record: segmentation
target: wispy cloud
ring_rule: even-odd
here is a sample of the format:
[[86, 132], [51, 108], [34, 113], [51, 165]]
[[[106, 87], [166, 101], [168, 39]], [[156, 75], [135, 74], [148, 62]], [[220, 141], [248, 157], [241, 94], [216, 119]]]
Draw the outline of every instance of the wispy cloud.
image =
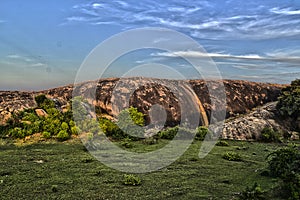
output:
[[24, 55], [15, 54], [11, 54], [6, 56], [6, 60], [2, 61], [6, 64], [13, 65], [24, 68], [24, 67], [43, 68], [47, 67], [49, 66], [45, 63], [39, 61], [34, 58], [29, 57]]
[[228, 39], [266, 39], [282, 37], [300, 36], [300, 18], [293, 17], [300, 14], [300, 9], [294, 8], [278, 7], [273, 7], [271, 3], [263, 3], [259, 1], [244, 2], [242, 7], [237, 0], [227, 1], [220, 6], [214, 1], [207, 1], [203, 0], [186, 3], [184, 0], [171, 0], [166, 2], [162, 2], [157, 0], [145, 0], [141, 2], [137, 2], [132, 0], [125, 1], [115, 0], [109, 1], [95, 1], [92, 3], [86, 3], [73, 6], [74, 15], [66, 18], [66, 22], [85, 22], [93, 25], [112, 24], [117, 24], [125, 28], [129, 27], [133, 28], [143, 26], [160, 26], [167, 27], [179, 30], [189, 34], [196, 38], [221, 40]]
[[300, 10], [292, 10], [291, 8], [287, 8], [281, 9], [277, 7], [275, 8], [270, 9], [270, 12], [277, 14], [288, 15], [300, 15]]
[[28, 57], [15, 54], [12, 54], [5, 56], [10, 59], [18, 60], [27, 62], [31, 62], [32, 60], [32, 59]]
[[206, 58], [210, 57], [211, 58], [233, 60], [250, 60], [267, 61], [280, 62], [299, 63], [300, 61], [300, 55], [298, 56], [292, 56], [287, 54], [279, 53], [267, 53], [266, 56], [257, 55], [257, 54], [240, 55], [236, 55], [220, 53], [206, 53], [198, 51], [178, 51], [174, 52], [168, 52], [152, 53], [151, 56], [168, 57], [183, 57], [202, 58]]

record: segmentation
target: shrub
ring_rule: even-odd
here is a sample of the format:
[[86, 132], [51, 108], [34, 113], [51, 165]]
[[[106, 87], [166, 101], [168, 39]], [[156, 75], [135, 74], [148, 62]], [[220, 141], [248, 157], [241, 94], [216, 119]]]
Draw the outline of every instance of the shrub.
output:
[[218, 141], [216, 144], [216, 146], [229, 146], [228, 142], [224, 141]]
[[266, 142], [279, 142], [280, 140], [280, 133], [276, 131], [275, 132], [272, 128], [266, 127], [261, 131], [261, 141]]
[[265, 199], [264, 194], [265, 193], [257, 183], [256, 183], [250, 188], [251, 187], [247, 187], [242, 193], [241, 191], [240, 198], [242, 200], [261, 200]]
[[296, 119], [299, 117], [300, 117], [300, 79], [298, 79], [296, 80], [291, 82], [291, 85], [283, 89], [282, 88], [282, 93], [280, 97], [278, 99], [277, 108], [282, 116], [287, 117], [287, 116]]
[[49, 132], [45, 131], [42, 133], [42, 134], [45, 139], [50, 139], [51, 138], [51, 134]]
[[126, 148], [133, 148], [133, 144], [131, 143], [131, 139], [127, 138], [125, 140], [121, 142], [121, 145], [125, 147]]
[[179, 127], [177, 126], [169, 128], [168, 128], [159, 132], [158, 135], [161, 139], [165, 139], [169, 140], [173, 139], [178, 132], [179, 131]]
[[240, 154], [233, 152], [226, 152], [222, 157], [227, 160], [230, 161], [242, 161], [242, 158]]
[[141, 181], [139, 177], [135, 176], [130, 174], [131, 175], [126, 175], [125, 173], [124, 178], [124, 183], [125, 185], [129, 185], [136, 186], [141, 185]]
[[78, 135], [79, 133], [80, 132], [78, 127], [74, 126], [72, 127], [71, 128], [71, 134], [74, 135]]
[[208, 133], [211, 137], [212, 135], [212, 134], [207, 127], [201, 126], [197, 128], [196, 133], [195, 139], [198, 140], [199, 140], [203, 141]]
[[80, 96], [77, 96], [72, 99], [72, 108], [74, 119], [78, 122], [86, 120], [89, 114], [87, 110], [88, 104], [89, 103]]
[[67, 123], [66, 122], [62, 122], [61, 126], [61, 130], [63, 130], [68, 131], [69, 127]]
[[276, 177], [278, 177], [282, 176], [290, 171], [293, 171], [300, 172], [300, 155], [298, 147], [295, 145], [290, 145], [290, 146], [283, 148], [282, 148], [271, 153], [267, 156], [268, 162], [268, 167], [270, 171], [270, 174]]
[[100, 120], [99, 118], [99, 124], [101, 129], [105, 135], [114, 139], [122, 139], [127, 137], [127, 136], [116, 124], [109, 120], [105, 118], [101, 118]]
[[272, 176], [281, 178], [280, 185], [280, 194], [286, 199], [294, 200], [298, 200], [300, 197], [300, 152], [297, 146], [295, 145], [290, 145], [290, 146], [277, 150], [268, 155], [267, 160], [268, 158], [268, 167]]
[[55, 108], [55, 103], [51, 100], [47, 98], [44, 94], [40, 94], [42, 95], [39, 95], [35, 97], [35, 101], [37, 102], [38, 107], [43, 109], [46, 110], [51, 108]]
[[126, 109], [120, 112], [118, 116], [118, 120], [117, 124], [122, 131], [134, 137], [139, 138], [144, 138], [144, 131], [142, 127], [145, 123], [144, 116], [144, 114], [140, 112], [135, 108], [133, 107], [128, 108], [130, 109]]
[[14, 128], [9, 131], [9, 135], [15, 138], [25, 138], [26, 135], [24, 130], [22, 128], [16, 127]]
[[62, 130], [56, 135], [58, 136], [56, 136], [58, 140], [63, 141], [67, 140], [67, 138], [68, 140], [70, 136], [69, 135], [67, 131], [66, 130]]

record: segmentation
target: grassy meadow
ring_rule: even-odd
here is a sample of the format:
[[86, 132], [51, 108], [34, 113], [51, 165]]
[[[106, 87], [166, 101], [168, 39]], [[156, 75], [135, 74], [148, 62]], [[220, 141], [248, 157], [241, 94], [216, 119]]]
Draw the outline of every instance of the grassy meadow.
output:
[[[89, 154], [79, 139], [74, 139], [63, 142], [48, 141], [31, 143], [11, 143], [1, 139], [0, 146], [0, 199], [190, 199], [239, 199], [239, 193], [245, 190], [247, 186], [251, 187], [256, 181], [271, 199], [278, 199], [272, 189], [277, 186], [277, 179], [262, 175], [267, 165], [266, 158], [269, 153], [279, 148], [283, 144], [231, 141], [227, 141], [230, 146], [217, 146], [203, 159], [198, 158], [199, 149], [202, 141], [195, 141], [181, 158], [169, 166], [153, 173], [139, 174], [133, 175], [140, 179], [141, 185], [124, 185], [124, 173], [108, 168]], [[132, 141], [131, 151], [147, 151], [159, 148], [165, 144], [167, 140], [158, 140], [157, 144], [146, 145], [139, 141]], [[237, 152], [242, 158], [241, 162], [224, 160], [223, 155], [227, 152]]]

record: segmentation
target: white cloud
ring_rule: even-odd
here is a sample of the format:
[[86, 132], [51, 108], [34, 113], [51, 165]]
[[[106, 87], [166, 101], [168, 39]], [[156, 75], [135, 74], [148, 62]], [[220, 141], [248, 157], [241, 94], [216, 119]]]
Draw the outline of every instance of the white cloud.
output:
[[208, 57], [212, 58], [216, 58], [234, 60], [255, 60], [280, 62], [284, 62], [295, 63], [300, 62], [300, 56], [286, 56], [288, 55], [283, 56], [278, 54], [277, 55], [273, 54], [265, 54], [268, 56], [261, 56], [256, 54], [240, 55], [235, 55], [220, 53], [208, 53], [197, 51], [177, 51], [175, 52], [170, 52], [152, 53], [151, 56], [168, 57], [181, 57], [202, 58], [208, 58]]
[[35, 63], [30, 66], [32, 67], [47, 67], [47, 65], [43, 63]]
[[75, 21], [80, 22], [86, 22], [90, 20], [90, 18], [79, 16], [71, 16], [73, 17], [68, 17], [67, 20], [71, 22]]
[[277, 14], [288, 15], [300, 15], [300, 10], [292, 10], [289, 8], [282, 9], [275, 7], [277, 8], [274, 8], [270, 9], [270, 12]]
[[158, 56], [171, 57], [192, 57], [197, 58], [197, 57], [201, 58], [202, 57], [221, 58], [226, 58], [235, 59], [233, 58], [242, 59], [262, 59], [262, 57], [258, 55], [253, 54], [245, 55], [234, 55], [218, 53], [208, 53], [197, 51], [179, 51], [175, 52], [165, 52], [153, 54], [150, 55], [154, 56]]
[[27, 62], [31, 62], [32, 60], [32, 59], [28, 57], [15, 54], [12, 54], [5, 56], [10, 59], [19, 60], [21, 60]]

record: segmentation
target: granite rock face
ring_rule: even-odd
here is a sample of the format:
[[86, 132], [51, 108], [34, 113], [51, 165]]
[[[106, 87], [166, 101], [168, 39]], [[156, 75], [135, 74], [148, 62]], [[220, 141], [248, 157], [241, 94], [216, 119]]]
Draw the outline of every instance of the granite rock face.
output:
[[222, 138], [226, 139], [245, 140], [255, 140], [260, 139], [261, 131], [266, 127], [271, 128], [276, 131], [289, 131], [287, 126], [283, 124], [283, 120], [279, 116], [278, 112], [276, 109], [276, 102], [272, 102], [260, 107], [256, 108], [255, 110], [245, 115], [230, 119], [225, 122], [222, 135]]
[[[176, 92], [176, 86], [182, 84], [181, 81], [169, 80], [150, 80], [146, 78], [131, 78], [120, 81], [118, 78], [110, 78], [108, 79], [102, 79], [97, 82], [93, 81], [83, 83], [76, 86], [74, 93], [83, 93], [88, 102], [96, 106], [101, 112], [112, 116], [116, 115], [120, 108], [130, 105], [138, 108], [138, 110], [148, 115], [153, 105], [159, 105], [166, 110], [167, 118], [166, 125], [172, 126], [178, 124], [182, 118], [181, 117], [180, 99], [184, 99], [187, 94], [190, 95], [194, 92], [198, 98], [199, 109], [191, 114], [199, 113], [202, 125], [205, 121], [204, 117], [205, 113], [209, 120], [213, 118], [216, 120], [222, 119], [222, 107], [218, 107], [219, 103], [221, 106], [219, 95], [223, 95], [222, 90], [218, 90], [220, 85], [224, 86], [226, 98], [226, 118], [235, 116], [238, 114], [244, 114], [249, 112], [254, 108], [270, 102], [276, 101], [281, 89], [284, 85], [278, 85], [272, 84], [233, 80], [215, 81], [210, 81], [208, 88], [205, 81], [201, 80], [192, 80], [188, 81], [193, 92], [187, 89], [182, 92], [178, 88]], [[64, 108], [68, 103], [72, 97], [74, 85], [67, 86], [36, 92], [0, 92], [0, 120], [3, 124], [9, 118], [12, 113], [15, 113], [27, 108], [32, 108], [36, 106], [34, 96], [44, 93], [47, 97], [53, 99], [58, 107]], [[119, 108], [117, 109], [111, 104], [111, 100], [118, 102]], [[218, 103], [214, 106], [211, 105], [211, 99]], [[212, 110], [216, 113], [212, 118], [211, 114]], [[134, 92], [130, 91], [130, 88], [134, 88]], [[199, 112], [204, 112], [201, 116]], [[127, 97], [128, 102], [124, 101]], [[148, 116], [147, 120], [150, 120]]]

